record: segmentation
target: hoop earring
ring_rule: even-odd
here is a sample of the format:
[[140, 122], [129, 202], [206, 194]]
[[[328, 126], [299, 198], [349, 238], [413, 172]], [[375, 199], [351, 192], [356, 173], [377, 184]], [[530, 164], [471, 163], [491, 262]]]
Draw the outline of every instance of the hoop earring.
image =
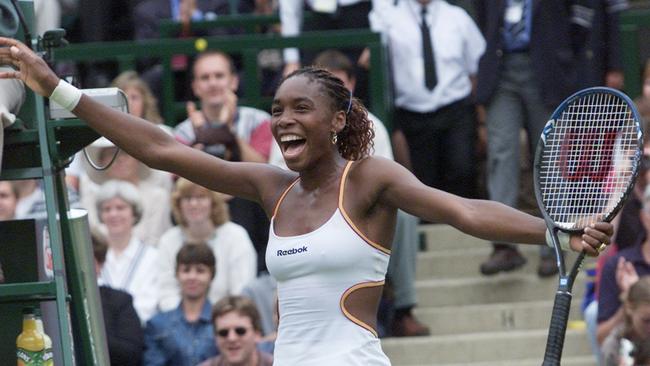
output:
[[330, 140], [333, 145], [336, 145], [338, 141], [338, 136], [336, 132], [335, 131], [331, 131]]

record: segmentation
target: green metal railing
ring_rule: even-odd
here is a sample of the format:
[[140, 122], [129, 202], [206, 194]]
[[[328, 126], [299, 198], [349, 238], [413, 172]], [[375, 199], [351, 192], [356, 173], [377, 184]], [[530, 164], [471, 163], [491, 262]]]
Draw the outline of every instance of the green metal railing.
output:
[[[366, 30], [340, 30], [336, 31], [308, 32], [296, 37], [284, 37], [273, 34], [249, 34], [198, 38], [164, 39], [130, 42], [131, 41], [75, 44], [56, 51], [55, 57], [57, 61], [93, 62], [102, 61], [114, 61], [118, 63], [120, 70], [133, 69], [138, 59], [160, 59], [164, 69], [162, 78], [163, 92], [162, 100], [164, 119], [172, 126], [184, 112], [184, 101], [174, 101], [175, 90], [174, 77], [171, 67], [171, 58], [177, 54], [194, 55], [202, 51], [218, 49], [232, 55], [241, 55], [243, 71], [243, 96], [240, 103], [246, 105], [268, 110], [272, 98], [261, 95], [261, 79], [257, 59], [258, 53], [263, 50], [296, 47], [302, 49], [316, 49], [358, 47], [367, 47], [371, 54], [371, 66], [369, 74], [369, 95], [371, 102], [370, 109], [389, 126], [390, 124], [391, 97], [389, 92], [386, 54], [379, 35]], [[215, 22], [196, 23], [195, 27], [222, 26], [235, 23], [235, 17], [223, 17]], [[255, 16], [250, 25], [271, 24], [278, 19], [271, 16]], [[165, 32], [172, 32], [177, 25], [168, 25]], [[241, 16], [240, 21], [246, 23], [246, 17]]]
[[[97, 285], [89, 241], [89, 235], [85, 211], [72, 213], [69, 206], [63, 168], [74, 153], [99, 137], [80, 121], [47, 121], [44, 99], [27, 89], [25, 102], [18, 115], [18, 122], [4, 130], [4, 155], [0, 180], [41, 179], [45, 198], [47, 216], [43, 219], [3, 221], [0, 236], [7, 283], [0, 285], [0, 319], [3, 323], [4, 332], [0, 333], [0, 354], [7, 364], [16, 359], [15, 339], [19, 332], [22, 321], [20, 306], [42, 306], [52, 310], [53, 314], [45, 314], [46, 329], [50, 328], [56, 362], [64, 366], [83, 365], [96, 366], [108, 364], [108, 358]], [[44, 253], [44, 244], [50, 242], [53, 277], [39, 276], [38, 252]], [[20, 0], [19, 4], [25, 14], [27, 24], [34, 24], [33, 0]], [[43, 237], [38, 241], [35, 227], [40, 228]], [[32, 42], [36, 50], [43, 51], [37, 43]], [[24, 35], [20, 33], [15, 36], [21, 40]], [[42, 222], [44, 227], [37, 226], [36, 222]], [[49, 240], [44, 239], [46, 230]]]
[[[191, 23], [191, 31], [208, 31], [217, 28], [235, 28], [243, 30], [247, 34], [259, 33], [261, 27], [276, 25], [280, 23], [279, 15], [274, 14], [270, 15], [223, 15], [212, 21], [200, 21]], [[182, 28], [181, 23], [171, 20], [163, 20], [159, 26], [159, 31], [162, 38], [170, 38], [174, 37], [180, 33]], [[312, 13], [306, 13], [302, 21], [308, 21]]]

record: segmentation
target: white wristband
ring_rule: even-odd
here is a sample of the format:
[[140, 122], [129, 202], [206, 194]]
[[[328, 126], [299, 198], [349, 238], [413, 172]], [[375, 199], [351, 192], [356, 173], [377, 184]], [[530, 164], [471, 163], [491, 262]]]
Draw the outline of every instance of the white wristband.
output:
[[79, 102], [81, 98], [82, 94], [81, 90], [73, 86], [60, 78], [58, 85], [54, 90], [49, 98], [52, 101], [58, 104], [67, 110], [71, 112], [75, 108]]
[[[570, 234], [566, 233], [562, 231], [558, 231], [557, 235], [559, 244], [560, 244], [560, 248], [564, 251], [566, 251], [571, 250], [570, 243]], [[554, 248], [553, 243], [550, 231], [547, 228], [545, 235], [546, 239], [546, 243], [549, 247]]]

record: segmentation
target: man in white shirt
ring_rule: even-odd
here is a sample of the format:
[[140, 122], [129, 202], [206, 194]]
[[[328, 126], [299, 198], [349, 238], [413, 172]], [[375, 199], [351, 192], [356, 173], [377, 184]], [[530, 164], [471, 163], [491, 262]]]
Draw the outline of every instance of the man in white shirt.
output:
[[390, 5], [374, 10], [371, 16], [372, 29], [383, 33], [389, 44], [395, 91], [395, 128], [402, 130], [407, 139], [414, 174], [425, 184], [466, 197], [475, 196], [476, 174], [474, 145], [476, 138], [476, 122], [474, 114], [474, 104], [470, 101], [479, 60], [485, 49], [485, 42], [476, 24], [462, 8], [451, 5], [442, 0], [401, 0], [394, 6]]

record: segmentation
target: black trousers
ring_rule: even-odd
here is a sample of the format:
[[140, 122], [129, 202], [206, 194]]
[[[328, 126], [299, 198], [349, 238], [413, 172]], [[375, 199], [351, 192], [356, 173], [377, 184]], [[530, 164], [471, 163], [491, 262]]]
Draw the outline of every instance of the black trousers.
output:
[[395, 128], [402, 130], [407, 140], [414, 174], [425, 184], [439, 189], [465, 197], [476, 197], [477, 185], [477, 169], [475, 148], [476, 140], [476, 121], [474, 109], [474, 105], [467, 100], [461, 100], [429, 113], [420, 113], [397, 108], [394, 116]]

